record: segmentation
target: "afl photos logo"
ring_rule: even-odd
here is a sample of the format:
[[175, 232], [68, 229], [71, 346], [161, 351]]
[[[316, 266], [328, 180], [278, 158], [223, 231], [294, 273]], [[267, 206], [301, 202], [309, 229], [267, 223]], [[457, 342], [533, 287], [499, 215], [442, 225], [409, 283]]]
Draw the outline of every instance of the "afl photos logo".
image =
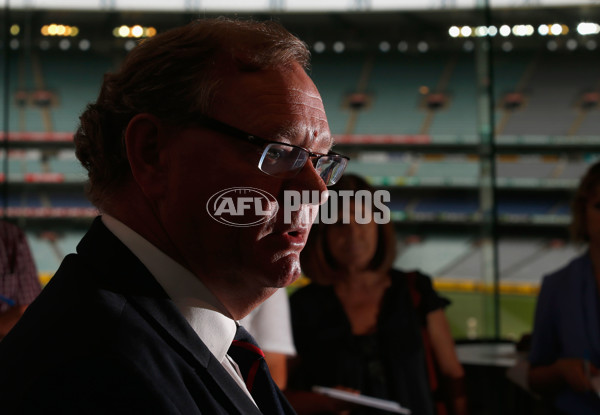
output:
[[276, 199], [269, 193], [260, 189], [249, 187], [233, 187], [215, 193], [207, 202], [206, 207], [208, 214], [215, 220], [220, 223], [231, 226], [240, 227], [248, 227], [258, 225], [265, 222], [276, 216], [279, 207]]

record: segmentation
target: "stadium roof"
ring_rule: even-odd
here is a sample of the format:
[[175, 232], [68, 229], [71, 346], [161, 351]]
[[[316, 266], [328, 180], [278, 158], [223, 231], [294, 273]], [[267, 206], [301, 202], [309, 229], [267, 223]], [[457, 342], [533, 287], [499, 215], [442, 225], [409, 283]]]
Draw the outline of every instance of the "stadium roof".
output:
[[[76, 26], [80, 29], [79, 39], [88, 39], [95, 47], [101, 42], [113, 42], [112, 33], [116, 27], [137, 25], [155, 27], [159, 32], [168, 28], [184, 24], [196, 18], [224, 15], [278, 20], [287, 28], [311, 45], [318, 41], [330, 44], [339, 41], [345, 42], [347, 51], [375, 47], [385, 40], [392, 44], [405, 41], [414, 44], [421, 41], [427, 41], [431, 50], [461, 47], [467, 39], [452, 39], [449, 35], [449, 29], [453, 26], [461, 27], [466, 26], [474, 28], [484, 25], [507, 25], [512, 28], [516, 25], [529, 25], [536, 29], [541, 25], [560, 24], [570, 28], [570, 33], [557, 41], [563, 43], [570, 39], [575, 39], [579, 42], [587, 41], [574, 30], [581, 21], [600, 23], [600, 5], [593, 6], [589, 5], [542, 7], [538, 6], [526, 8], [493, 8], [489, 14], [480, 9], [367, 11], [316, 12], [259, 11], [242, 13], [209, 11], [199, 12], [190, 10], [186, 12], [173, 10], [168, 13], [163, 11], [39, 9], [9, 10], [9, 23], [21, 25], [21, 37], [34, 43], [39, 42], [41, 26], [53, 23]], [[535, 48], [548, 41], [537, 33], [527, 37], [510, 36], [515, 48]], [[587, 38], [594, 38], [600, 46], [599, 34]], [[496, 43], [505, 40], [498, 34]]]
[[[409, 0], [179, 0], [166, 2], [161, 0], [14, 0], [4, 0], [5, 5], [13, 9], [45, 10], [50, 9], [89, 10], [127, 10], [150, 11], [155, 10], [181, 12], [185, 11], [208, 12], [249, 12], [300, 11], [304, 12], [333, 11], [351, 11], [414, 10], [465, 9], [474, 9], [486, 4], [486, 0], [423, 0], [419, 1]], [[516, 7], [546, 7], [588, 5], [598, 4], [593, 0], [489, 0], [491, 8]]]

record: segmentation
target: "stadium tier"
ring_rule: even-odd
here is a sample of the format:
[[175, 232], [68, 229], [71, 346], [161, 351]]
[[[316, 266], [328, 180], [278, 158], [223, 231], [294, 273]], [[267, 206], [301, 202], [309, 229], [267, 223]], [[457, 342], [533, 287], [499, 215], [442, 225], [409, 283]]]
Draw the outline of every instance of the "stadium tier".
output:
[[365, 58], [362, 54], [356, 56], [338, 55], [323, 55], [315, 54], [313, 58], [312, 69], [310, 73], [316, 85], [321, 93], [326, 110], [331, 131], [335, 134], [341, 134], [345, 133], [350, 111], [345, 102], [346, 96], [356, 91], [356, 89], [361, 73], [362, 65]]
[[[597, 134], [598, 130], [592, 131], [587, 126], [585, 131], [580, 129], [577, 123], [579, 113], [589, 110], [581, 107], [580, 101], [583, 91], [596, 90], [600, 77], [596, 69], [600, 59], [597, 55], [584, 52], [572, 52], [567, 57], [563, 54], [539, 53], [533, 56], [528, 73], [524, 75], [522, 91], [524, 98], [523, 104], [517, 109], [513, 111], [502, 132], [504, 134], [513, 134], [518, 135], [527, 134], [550, 135]], [[588, 121], [598, 127], [597, 122]], [[595, 117], [590, 113], [590, 119]], [[593, 108], [589, 111], [594, 113]]]
[[[483, 251], [481, 239], [455, 236], [430, 235], [424, 238], [411, 236], [402, 238], [398, 241], [399, 253], [395, 263], [397, 267], [411, 270], [416, 269], [433, 276], [440, 283], [465, 280], [480, 281], [483, 273]], [[501, 283], [525, 283], [536, 289], [543, 276], [563, 266], [578, 254], [582, 248], [566, 243], [561, 240], [553, 240], [517, 238], [501, 238], [498, 245], [500, 276]]]
[[[433, 53], [371, 52], [313, 53], [311, 74], [323, 97], [332, 132], [340, 138], [339, 152], [348, 152], [353, 156], [347, 171], [365, 176], [373, 184], [390, 190], [392, 217], [399, 223], [480, 224], [483, 216], [479, 193], [482, 163], [478, 153], [478, 75], [474, 54], [466, 50], [440, 51]], [[124, 53], [73, 50], [39, 50], [15, 54], [9, 65], [11, 79], [10, 90], [9, 130], [16, 134], [49, 132], [48, 139], [11, 139], [8, 159], [1, 153], [3, 165], [2, 181], [16, 184], [3, 204], [11, 217], [28, 218], [44, 216], [57, 217], [89, 218], [97, 213], [83, 195], [84, 171], [76, 159], [69, 139], [86, 104], [95, 99], [103, 74], [114, 66]], [[525, 136], [534, 142], [550, 142], [557, 136], [568, 141], [575, 135], [597, 134], [600, 126], [597, 107], [582, 107], [582, 94], [597, 87], [600, 78], [593, 69], [599, 58], [593, 53], [554, 54], [548, 51], [516, 52], [495, 54], [493, 80], [496, 128], [505, 143], [521, 142]], [[569, 199], [574, 186], [590, 164], [597, 159], [595, 152], [575, 148], [575, 152], [557, 154], [549, 144], [523, 154], [515, 147], [501, 153], [496, 157], [497, 211], [500, 224], [521, 223], [564, 227], [569, 221]], [[470, 280], [481, 277], [481, 249], [474, 235], [447, 238], [423, 234], [421, 242], [405, 245], [396, 263], [402, 268], [420, 268], [438, 278]], [[529, 229], [529, 240], [502, 239], [499, 246], [502, 280], [535, 282], [550, 268], [574, 252], [571, 246], [553, 247]], [[52, 273], [63, 255], [72, 250], [81, 233], [53, 229], [53, 238], [42, 238], [43, 230], [28, 234], [40, 272]], [[378, 140], [385, 144], [379, 147], [370, 143]]]
[[423, 95], [419, 90], [424, 87], [433, 90], [444, 69], [444, 60], [440, 57], [429, 55], [400, 58], [380, 54], [365, 63], [363, 92], [368, 93], [372, 100], [370, 105], [359, 111], [355, 128], [348, 132], [358, 134], [419, 134], [425, 121], [426, 115], [421, 103]]

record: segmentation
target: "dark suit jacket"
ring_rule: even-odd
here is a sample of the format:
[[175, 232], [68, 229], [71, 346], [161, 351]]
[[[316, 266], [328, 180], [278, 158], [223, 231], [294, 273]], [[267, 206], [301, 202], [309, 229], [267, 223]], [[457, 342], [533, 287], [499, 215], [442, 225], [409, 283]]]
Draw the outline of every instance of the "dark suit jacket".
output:
[[[258, 410], [202, 342], [161, 287], [137, 258], [97, 218], [77, 248], [78, 253], [67, 256], [53, 278], [16, 326], [0, 344], [0, 414], [52, 414], [261, 414]], [[286, 412], [294, 413], [288, 404]]]

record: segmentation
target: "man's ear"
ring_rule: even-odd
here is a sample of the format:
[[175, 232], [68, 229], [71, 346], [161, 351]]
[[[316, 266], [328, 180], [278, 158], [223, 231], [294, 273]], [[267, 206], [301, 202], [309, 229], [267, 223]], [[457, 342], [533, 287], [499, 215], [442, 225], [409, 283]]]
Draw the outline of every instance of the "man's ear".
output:
[[130, 121], [125, 132], [125, 141], [127, 154], [133, 176], [135, 181], [146, 196], [153, 200], [160, 199], [166, 189], [166, 184], [167, 180], [166, 173], [167, 170], [164, 164], [164, 158], [160, 157], [161, 149], [166, 138], [164, 125], [156, 116], [146, 113], [135, 115]]

